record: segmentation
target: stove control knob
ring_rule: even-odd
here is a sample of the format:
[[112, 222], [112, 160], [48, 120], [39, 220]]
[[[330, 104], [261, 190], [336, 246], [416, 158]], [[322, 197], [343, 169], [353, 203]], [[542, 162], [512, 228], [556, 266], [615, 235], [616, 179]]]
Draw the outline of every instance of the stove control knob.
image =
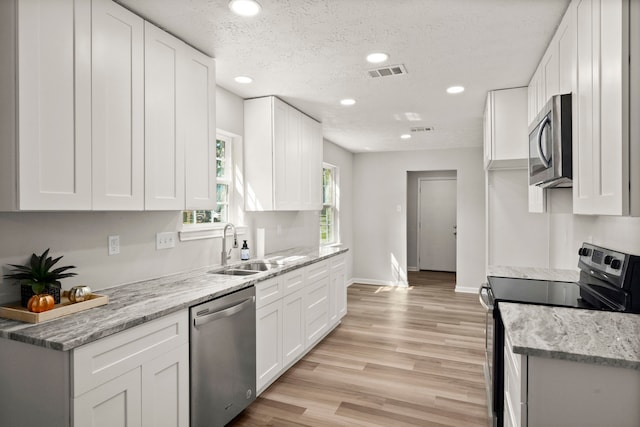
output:
[[590, 256], [591, 254], [591, 249], [587, 248], [581, 248], [579, 251], [579, 255], [582, 256]]
[[608, 256], [605, 256], [604, 260], [604, 264], [606, 265], [610, 265], [613, 259], [614, 258], [610, 255], [606, 255]]
[[620, 259], [612, 259], [610, 265], [611, 268], [615, 270], [620, 269], [622, 264]]
[[583, 249], [582, 247], [578, 249], [578, 255], [581, 256], [583, 255]]

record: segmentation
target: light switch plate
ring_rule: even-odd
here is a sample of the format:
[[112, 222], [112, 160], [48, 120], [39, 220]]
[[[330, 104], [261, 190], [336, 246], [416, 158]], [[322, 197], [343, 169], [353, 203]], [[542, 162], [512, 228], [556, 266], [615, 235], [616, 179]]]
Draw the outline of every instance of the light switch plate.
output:
[[108, 236], [108, 254], [109, 256], [116, 255], [120, 253], [120, 242], [119, 235], [112, 235]]
[[169, 249], [175, 247], [176, 239], [176, 232], [162, 232], [156, 234], [156, 250]]

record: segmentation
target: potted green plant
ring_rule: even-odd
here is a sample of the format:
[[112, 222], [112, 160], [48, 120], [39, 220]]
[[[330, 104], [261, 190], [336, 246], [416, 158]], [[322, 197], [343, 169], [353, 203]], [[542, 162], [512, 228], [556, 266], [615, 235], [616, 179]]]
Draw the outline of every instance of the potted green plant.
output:
[[21, 284], [21, 303], [23, 307], [28, 307], [30, 299], [36, 295], [47, 294], [53, 296], [55, 304], [60, 302], [60, 289], [61, 285], [60, 280], [64, 278], [75, 276], [77, 273], [67, 272], [76, 266], [65, 266], [52, 269], [55, 264], [63, 257], [61, 256], [54, 259], [48, 255], [50, 249], [46, 249], [41, 255], [32, 254], [29, 264], [25, 265], [19, 265], [9, 264], [14, 270], [3, 277], [7, 278], [19, 280]]

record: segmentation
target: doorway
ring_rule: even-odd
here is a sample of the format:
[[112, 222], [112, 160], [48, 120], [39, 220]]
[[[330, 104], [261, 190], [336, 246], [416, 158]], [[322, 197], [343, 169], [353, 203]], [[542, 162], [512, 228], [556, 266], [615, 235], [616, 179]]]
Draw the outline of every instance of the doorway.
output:
[[456, 239], [457, 235], [456, 214], [457, 180], [450, 178], [421, 178], [419, 182], [418, 225], [418, 260], [419, 270], [456, 272]]

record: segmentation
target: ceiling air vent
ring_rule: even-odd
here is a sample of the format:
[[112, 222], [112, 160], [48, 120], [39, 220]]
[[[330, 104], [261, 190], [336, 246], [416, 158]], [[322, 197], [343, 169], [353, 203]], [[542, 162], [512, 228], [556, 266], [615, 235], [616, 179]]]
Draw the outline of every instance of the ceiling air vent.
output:
[[414, 127], [410, 129], [412, 133], [425, 132], [429, 132], [434, 130], [434, 128], [430, 126], [431, 127]]
[[404, 65], [400, 64], [401, 65], [394, 65], [375, 69], [367, 71], [368, 76], [372, 78], [386, 77], [391, 76], [404, 75], [408, 73]]

